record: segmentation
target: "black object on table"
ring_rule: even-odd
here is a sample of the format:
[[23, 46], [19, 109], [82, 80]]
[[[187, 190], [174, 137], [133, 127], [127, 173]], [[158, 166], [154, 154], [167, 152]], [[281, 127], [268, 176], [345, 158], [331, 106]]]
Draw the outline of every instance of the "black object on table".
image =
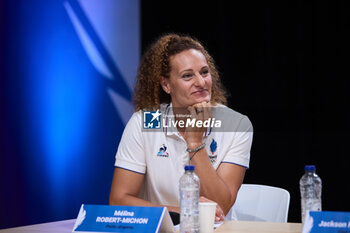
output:
[[179, 224], [180, 222], [180, 214], [176, 212], [172, 212], [170, 211], [169, 213], [172, 220], [174, 226]]

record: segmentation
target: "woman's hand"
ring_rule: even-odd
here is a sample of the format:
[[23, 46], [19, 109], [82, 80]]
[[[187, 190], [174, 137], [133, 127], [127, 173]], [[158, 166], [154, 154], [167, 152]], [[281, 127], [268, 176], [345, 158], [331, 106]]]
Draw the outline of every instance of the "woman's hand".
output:
[[[222, 221], [224, 221], [225, 216], [223, 211], [221, 207], [217, 204], [216, 207], [215, 221], [217, 222]], [[215, 202], [208, 199], [203, 196], [200, 197], [200, 202], [211, 202], [215, 203]]]
[[[188, 109], [191, 115], [191, 120], [195, 119], [195, 123], [194, 126], [190, 126], [185, 129], [184, 138], [187, 144], [188, 148], [192, 149], [202, 145], [203, 141], [203, 134], [206, 129], [203, 125], [206, 120], [211, 119], [212, 119], [211, 104], [206, 102], [201, 102], [203, 103], [198, 103], [192, 106], [189, 106]], [[197, 121], [201, 121], [202, 122], [201, 126], [198, 127], [196, 123]]]

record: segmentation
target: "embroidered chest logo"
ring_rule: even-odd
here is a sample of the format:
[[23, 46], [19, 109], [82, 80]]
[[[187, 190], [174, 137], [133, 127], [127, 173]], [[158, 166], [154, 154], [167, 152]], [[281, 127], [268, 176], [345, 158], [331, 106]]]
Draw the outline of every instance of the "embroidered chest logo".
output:
[[215, 154], [215, 153], [217, 149], [217, 143], [213, 138], [212, 141], [210, 145], [210, 148], [211, 154], [208, 155], [211, 162], [213, 165], [217, 160], [217, 154]]
[[157, 156], [164, 157], [169, 157], [169, 155], [167, 151], [166, 153], [167, 148], [164, 143], [161, 148], [160, 146], [158, 153], [157, 152]]

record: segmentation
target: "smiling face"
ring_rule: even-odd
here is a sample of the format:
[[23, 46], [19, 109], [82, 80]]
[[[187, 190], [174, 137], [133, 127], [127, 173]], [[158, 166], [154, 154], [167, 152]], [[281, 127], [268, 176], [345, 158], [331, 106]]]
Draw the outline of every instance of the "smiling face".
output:
[[206, 102], [210, 102], [211, 98], [212, 82], [209, 66], [204, 55], [200, 51], [193, 49], [189, 49], [170, 57], [170, 77], [166, 78], [162, 77], [161, 81], [161, 85], [164, 91], [170, 94], [173, 107], [186, 107], [191, 106], [197, 103]]

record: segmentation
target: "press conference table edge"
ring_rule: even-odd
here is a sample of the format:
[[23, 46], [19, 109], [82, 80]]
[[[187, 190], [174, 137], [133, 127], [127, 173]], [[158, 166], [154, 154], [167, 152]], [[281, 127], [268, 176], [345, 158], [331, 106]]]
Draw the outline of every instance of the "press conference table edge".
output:
[[301, 233], [302, 229], [302, 224], [300, 223], [293, 223], [287, 222], [289, 223], [277, 222], [269, 222], [249, 221], [225, 221], [222, 225], [215, 230], [216, 233], [226, 233], [230, 232], [239, 233]]
[[[257, 233], [301, 233], [301, 223], [287, 223], [265, 222], [239, 221], [225, 221], [222, 225], [215, 230], [215, 232], [220, 233], [226, 233], [230, 232], [239, 233], [248, 233], [252, 232]], [[38, 224], [25, 226], [5, 229], [0, 229], [0, 233], [32, 233], [36, 232], [41, 233], [71, 233], [76, 219], [71, 219], [67, 220]]]

